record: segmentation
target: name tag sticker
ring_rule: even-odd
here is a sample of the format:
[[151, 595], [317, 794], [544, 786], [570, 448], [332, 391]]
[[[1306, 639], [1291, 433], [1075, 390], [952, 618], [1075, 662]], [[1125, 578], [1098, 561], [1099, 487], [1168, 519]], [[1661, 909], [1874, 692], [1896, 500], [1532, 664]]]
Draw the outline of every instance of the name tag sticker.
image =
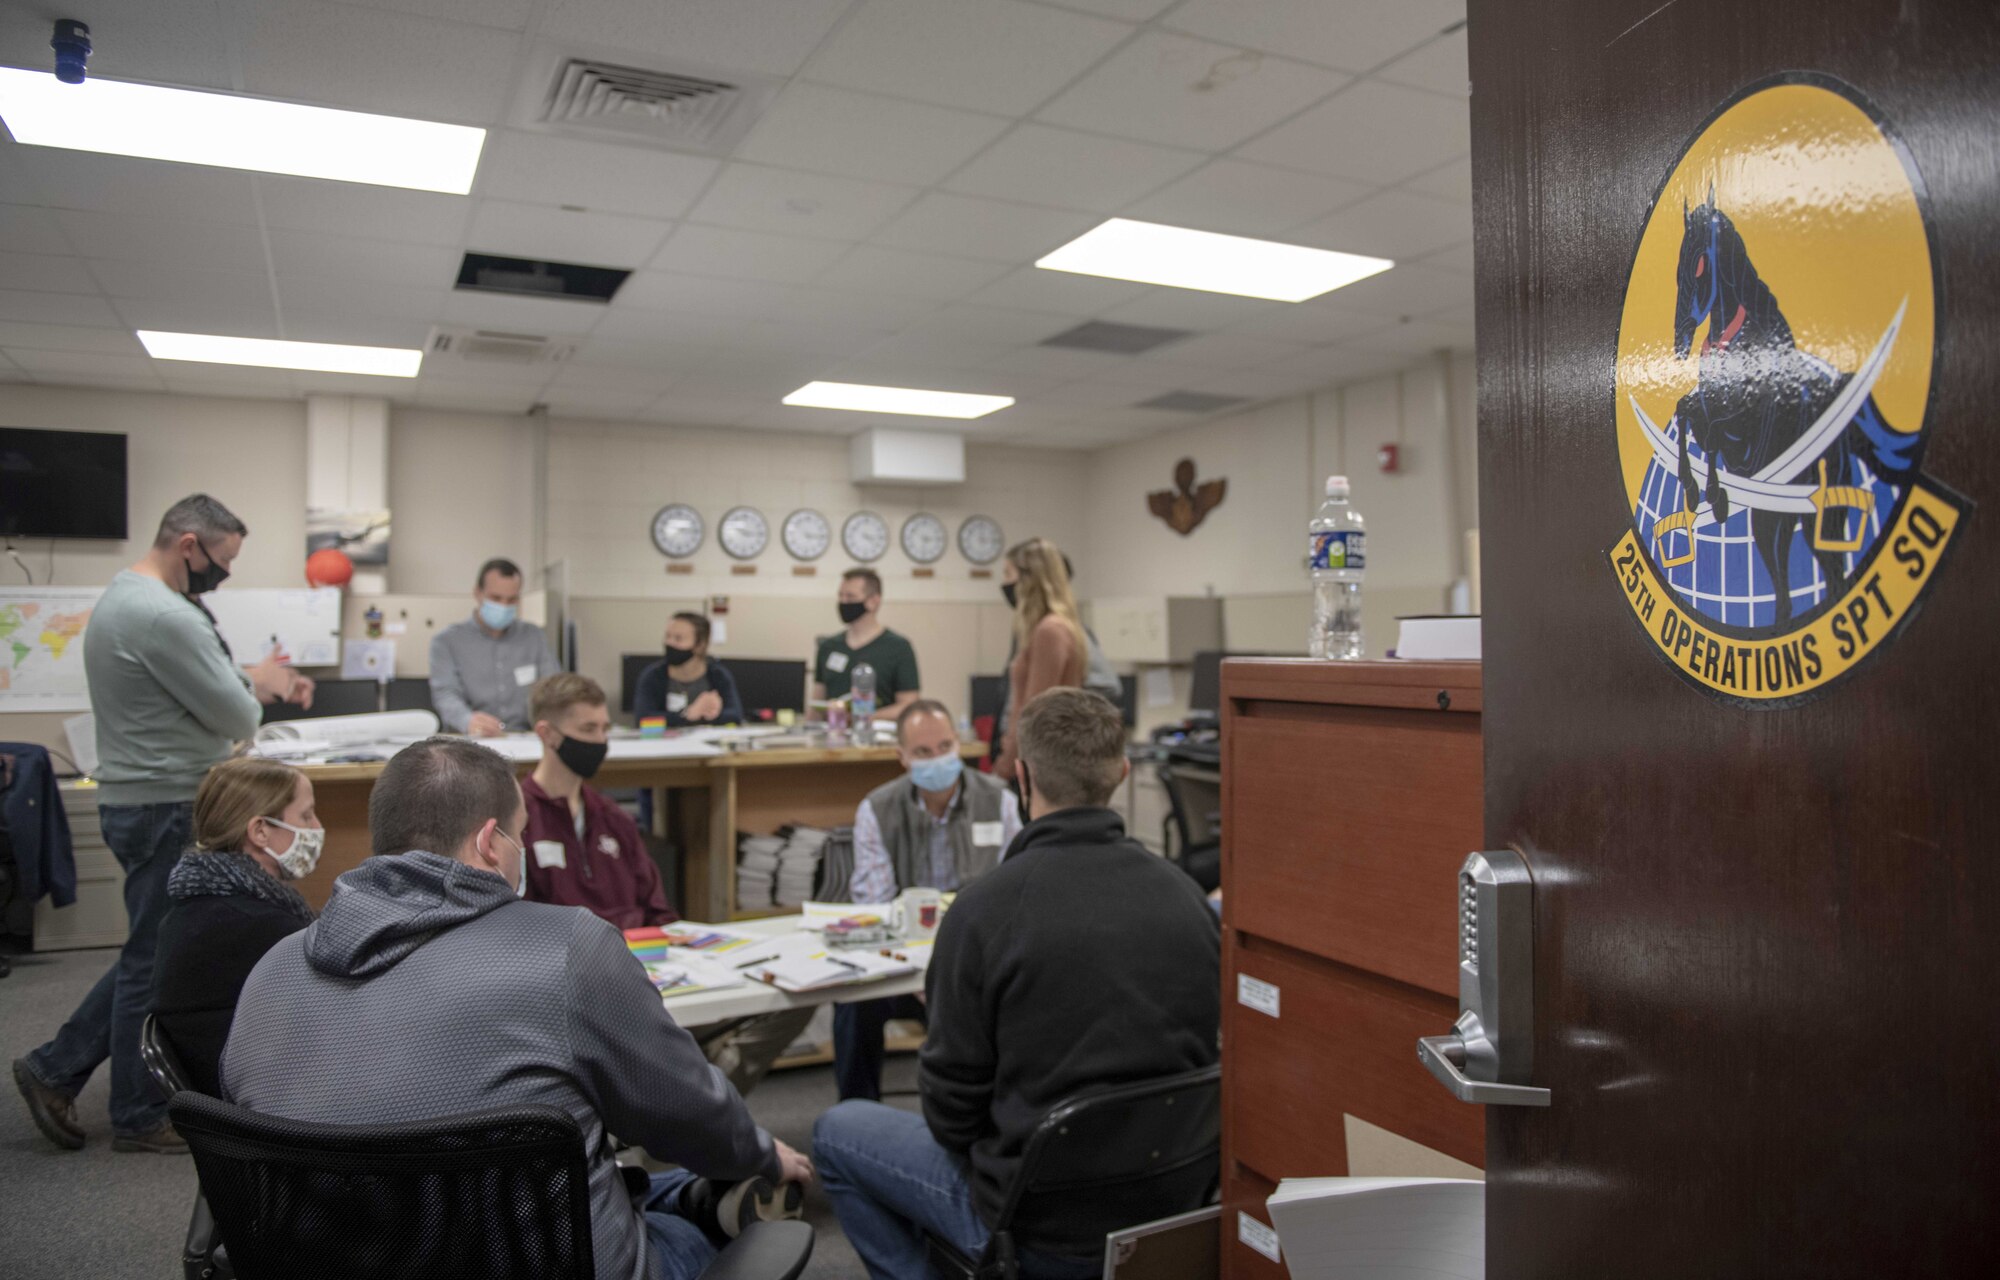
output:
[[972, 841], [975, 846], [984, 847], [999, 846], [1004, 840], [1004, 824], [999, 821], [972, 823]]
[[518, 686], [526, 687], [533, 684], [537, 677], [537, 664], [530, 663], [516, 667], [514, 677]]
[[1275, 1263], [1282, 1261], [1279, 1237], [1274, 1229], [1243, 1211], [1238, 1212], [1238, 1240]]
[[613, 857], [619, 856], [620, 850], [618, 842], [615, 837], [607, 834], [600, 836], [599, 844], [600, 852]]
[[833, 673], [843, 673], [847, 671], [849, 664], [849, 656], [846, 652], [834, 651], [829, 654], [826, 660], [826, 668]]
[[560, 841], [537, 840], [532, 845], [537, 867], [542, 869], [555, 868], [566, 868], [566, 848]]
[[1258, 980], [1246, 974], [1238, 974], [1237, 997], [1240, 1004], [1274, 1018], [1280, 1017], [1280, 988], [1273, 984]]
[[676, 692], [667, 694], [665, 705], [667, 710], [676, 713], [683, 712], [687, 707], [689, 700], [686, 694]]

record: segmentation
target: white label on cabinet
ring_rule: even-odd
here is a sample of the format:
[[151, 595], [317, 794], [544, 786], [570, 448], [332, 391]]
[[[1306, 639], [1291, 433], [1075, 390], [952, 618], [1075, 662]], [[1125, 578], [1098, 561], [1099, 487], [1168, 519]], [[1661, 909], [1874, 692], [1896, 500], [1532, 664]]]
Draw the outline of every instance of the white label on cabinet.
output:
[[1238, 1211], [1238, 1237], [1241, 1242], [1275, 1263], [1282, 1262], [1279, 1237], [1276, 1231], [1245, 1211]]
[[1238, 974], [1237, 997], [1240, 1004], [1274, 1018], [1280, 1017], [1280, 988], [1273, 984], [1258, 980], [1246, 974]]

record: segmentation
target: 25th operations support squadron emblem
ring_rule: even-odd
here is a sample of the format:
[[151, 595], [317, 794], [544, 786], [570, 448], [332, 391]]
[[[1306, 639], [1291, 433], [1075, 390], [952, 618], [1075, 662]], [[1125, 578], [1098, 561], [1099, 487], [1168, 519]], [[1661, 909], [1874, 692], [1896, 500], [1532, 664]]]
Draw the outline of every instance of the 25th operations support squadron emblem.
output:
[[1688, 144], [1655, 197], [1634, 256], [1619, 331], [1615, 384], [1617, 442], [1632, 525], [1606, 553], [1637, 623], [1683, 678], [1731, 702], [1781, 706], [1834, 683], [1888, 643], [1913, 614], [1972, 504], [1921, 475], [1936, 337], [1936, 290], [1921, 180], [1906, 152], [1856, 90], [1828, 77], [1791, 74], [1748, 87], [1723, 104]]

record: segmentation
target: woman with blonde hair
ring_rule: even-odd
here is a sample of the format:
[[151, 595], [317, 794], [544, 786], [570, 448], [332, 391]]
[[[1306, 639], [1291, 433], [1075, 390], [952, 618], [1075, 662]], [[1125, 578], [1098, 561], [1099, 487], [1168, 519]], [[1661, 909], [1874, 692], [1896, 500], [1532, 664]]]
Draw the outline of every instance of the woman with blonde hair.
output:
[[312, 784], [300, 770], [279, 761], [246, 755], [217, 764], [203, 779], [193, 806], [194, 847], [180, 858], [167, 880], [170, 905], [160, 927], [155, 973], [155, 1012], [161, 1032], [180, 1058], [196, 1091], [219, 1093], [219, 1067], [240, 991], [253, 968], [274, 943], [313, 922], [313, 912], [290, 883], [312, 873], [326, 835], [315, 811]]
[[1009, 716], [994, 764], [994, 772], [1012, 784], [1017, 755], [1015, 730], [1022, 708], [1047, 689], [1060, 686], [1081, 687], [1088, 666], [1089, 645], [1071, 587], [1066, 558], [1054, 542], [1037, 536], [1017, 544], [1006, 553], [1002, 589], [1014, 609], [1015, 656], [1009, 668]]

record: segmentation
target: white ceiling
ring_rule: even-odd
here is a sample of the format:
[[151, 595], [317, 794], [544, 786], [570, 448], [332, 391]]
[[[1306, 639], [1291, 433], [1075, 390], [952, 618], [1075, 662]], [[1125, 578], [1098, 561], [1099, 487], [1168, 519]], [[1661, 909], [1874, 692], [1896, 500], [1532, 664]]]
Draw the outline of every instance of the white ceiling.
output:
[[[92, 25], [94, 73], [487, 126], [492, 131], [472, 195], [456, 197], [0, 144], [0, 380], [250, 396], [362, 390], [424, 405], [713, 425], [851, 433], [872, 418], [779, 405], [782, 394], [817, 378], [1008, 394], [1020, 403], [975, 423], [929, 423], [993, 441], [1091, 447], [1199, 420], [1131, 405], [1174, 389], [1268, 399], [1398, 367], [1427, 351], [1472, 346], [1470, 175], [1464, 34], [1459, 0], [184, 0], [85, 0], [62, 11]], [[691, 64], [779, 83], [770, 108], [727, 158], [559, 137], [516, 127], [551, 47], [636, 65]], [[1272, 303], [1038, 271], [1033, 260], [1113, 214], [1396, 258], [1396, 270], [1304, 304]], [[151, 361], [131, 335], [136, 327], [415, 347], [437, 323], [563, 336], [578, 345], [568, 365], [527, 370], [430, 362], [415, 383]], [[453, 291], [459, 256], [471, 250], [635, 269], [610, 306]], [[1088, 319], [1195, 329], [1198, 335], [1136, 357], [1037, 347], [1041, 340]], [[51, 23], [45, 5], [0, 10], [0, 64], [48, 68]]]

